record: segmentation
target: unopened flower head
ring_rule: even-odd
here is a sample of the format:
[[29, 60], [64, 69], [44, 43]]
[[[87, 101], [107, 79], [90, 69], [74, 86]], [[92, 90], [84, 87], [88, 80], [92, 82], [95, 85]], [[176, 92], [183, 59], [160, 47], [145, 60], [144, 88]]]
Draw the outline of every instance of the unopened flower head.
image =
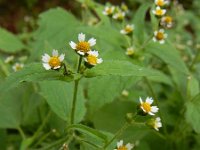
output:
[[161, 9], [158, 5], [155, 10], [152, 10], [153, 14], [154, 14], [159, 17], [163, 16], [166, 12], [166, 9]]
[[160, 24], [165, 27], [167, 28], [171, 28], [173, 25], [173, 20], [171, 16], [163, 16], [161, 19], [161, 20]]
[[113, 19], [115, 19], [121, 21], [123, 20], [125, 16], [125, 12], [124, 12], [120, 10], [117, 11], [119, 12], [117, 12], [113, 15]]
[[9, 63], [13, 61], [14, 60], [14, 56], [12, 54], [11, 56], [7, 57], [4, 62], [7, 63]]
[[148, 113], [150, 115], [155, 115], [155, 113], [157, 113], [159, 109], [157, 106], [151, 106], [152, 102], [153, 104], [153, 99], [151, 97], [147, 97], [144, 103], [140, 97], [139, 101], [140, 99], [140, 107], [143, 111], [144, 113]]
[[165, 42], [166, 37], [167, 39], [167, 35], [164, 31], [164, 29], [160, 29], [160, 30], [154, 32], [153, 42], [154, 40], [154, 42], [159, 41], [160, 44], [164, 44]]
[[133, 47], [128, 47], [126, 50], [126, 55], [131, 56], [135, 53], [134, 47], [132, 46]]
[[15, 72], [21, 70], [24, 66], [24, 64], [20, 63], [15, 63], [12, 67]]
[[129, 95], [129, 91], [128, 91], [125, 89], [124, 89], [121, 94], [126, 97]]
[[153, 122], [153, 128], [158, 131], [160, 130], [158, 129], [162, 127], [162, 125], [160, 117], [158, 117], [154, 119]]
[[69, 43], [72, 48], [72, 49], [76, 50], [77, 53], [81, 55], [84, 55], [88, 53], [91, 49], [91, 47], [95, 45], [96, 43], [96, 39], [92, 38], [91, 38], [87, 41], [85, 41], [85, 34], [81, 33], [78, 35], [78, 41], [80, 42], [76, 43], [75, 43], [72, 41]]
[[170, 3], [169, 2], [168, 0], [155, 0], [155, 4], [160, 7], [162, 7]]
[[121, 141], [117, 142], [117, 149], [113, 149], [116, 150], [131, 150], [134, 146], [134, 145], [129, 143], [125, 145], [123, 144], [123, 140], [119, 140]]
[[105, 15], [109, 16], [113, 14], [115, 9], [115, 7], [113, 6], [108, 7], [110, 6], [106, 6], [103, 11], [102, 13]]
[[128, 34], [132, 33], [134, 29], [134, 25], [132, 23], [131, 25], [129, 24], [127, 25], [126, 25], [124, 29], [120, 30], [120, 33], [123, 34]]
[[96, 50], [92, 51], [89, 51], [87, 56], [84, 58], [85, 62], [86, 62], [90, 65], [94, 66], [103, 62], [102, 58], [98, 58], [98, 54], [99, 56], [98, 51], [94, 51]]
[[125, 3], [122, 3], [121, 6], [121, 10], [127, 13], [129, 12], [128, 7]]
[[65, 55], [63, 54], [62, 53], [59, 57], [58, 50], [55, 50], [55, 48], [52, 52], [52, 56], [50, 56], [47, 54], [46, 53], [42, 56], [43, 66], [46, 70], [55, 69], [57, 69], [61, 67], [61, 64], [64, 59]]

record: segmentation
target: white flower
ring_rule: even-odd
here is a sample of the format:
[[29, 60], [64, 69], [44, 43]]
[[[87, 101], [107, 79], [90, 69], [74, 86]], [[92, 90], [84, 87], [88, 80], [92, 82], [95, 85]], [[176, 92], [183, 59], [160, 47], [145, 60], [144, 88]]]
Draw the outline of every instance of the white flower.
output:
[[108, 6], [107, 5], [102, 13], [105, 15], [112, 15], [115, 9], [115, 7], [113, 6], [110, 7]]
[[59, 57], [58, 50], [53, 49], [52, 54], [52, 56], [50, 56], [47, 54], [46, 53], [42, 56], [43, 66], [46, 70], [55, 69], [57, 69], [61, 67], [61, 62], [64, 60], [65, 54], [61, 54]]
[[173, 20], [171, 16], [165, 16], [161, 18], [161, 20], [160, 24], [165, 27], [170, 28], [173, 26]]
[[134, 25], [133, 24], [129, 25], [130, 24], [126, 25], [124, 29], [120, 30], [120, 33], [123, 34], [128, 34], [132, 33], [134, 29]]
[[144, 112], [149, 114], [150, 115], [155, 115], [156, 111], [157, 113], [159, 109], [157, 106], [151, 106], [152, 102], [153, 104], [153, 99], [150, 97], [151, 98], [147, 97], [144, 103], [141, 98], [141, 96], [139, 100], [140, 100], [140, 107], [143, 111]]
[[134, 54], [134, 51], [135, 53], [134, 47], [128, 47], [126, 50], [126, 55], [130, 56]]
[[161, 7], [169, 4], [169, 1], [167, 0], [156, 0], [154, 1], [156, 5]]
[[21, 70], [24, 66], [24, 64], [20, 63], [15, 63], [12, 67], [15, 72]]
[[7, 57], [4, 62], [7, 63], [9, 63], [13, 61], [14, 60], [14, 56], [12, 54], [11, 56]]
[[92, 38], [91, 38], [87, 41], [85, 41], [85, 34], [81, 33], [78, 35], [78, 40], [79, 42], [77, 44], [72, 41], [69, 43], [72, 48], [72, 49], [76, 50], [78, 54], [83, 55], [84, 55], [90, 51], [92, 46], [94, 46], [96, 43], [96, 39]]
[[99, 56], [98, 51], [94, 51], [96, 50], [92, 51], [89, 51], [87, 56], [84, 58], [85, 62], [86, 62], [91, 65], [94, 66], [97, 64], [99, 64], [103, 62], [103, 59], [102, 58], [98, 58], [98, 54]]
[[125, 15], [125, 12], [119, 10], [118, 12], [113, 15], [113, 19], [120, 20], [120, 21], [124, 19]]
[[123, 140], [119, 140], [121, 141], [117, 142], [117, 149], [113, 149], [116, 150], [131, 150], [134, 146], [134, 145], [129, 143], [125, 145], [123, 145]]
[[156, 14], [154, 15], [161, 17], [159, 16], [163, 16], [166, 12], [166, 9], [162, 9], [158, 6], [157, 5], [156, 10], [152, 10], [153, 14]]
[[167, 35], [168, 34], [164, 33], [164, 29], [160, 29], [160, 30], [154, 32], [153, 42], [154, 40], [154, 42], [159, 41], [160, 44], [164, 44], [165, 42], [166, 37], [167, 39]]
[[158, 131], [160, 130], [158, 129], [162, 127], [162, 125], [160, 117], [156, 117], [158, 118], [155, 118], [153, 124], [153, 128]]

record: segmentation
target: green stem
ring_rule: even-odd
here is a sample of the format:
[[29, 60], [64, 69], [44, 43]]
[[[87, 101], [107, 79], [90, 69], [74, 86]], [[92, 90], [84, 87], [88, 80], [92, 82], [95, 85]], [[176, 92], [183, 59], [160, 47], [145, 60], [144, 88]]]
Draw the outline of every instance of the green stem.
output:
[[189, 68], [191, 70], [196, 62], [200, 53], [200, 49], [197, 49], [197, 52]]
[[139, 49], [139, 50], [143, 50], [150, 41], [152, 40], [153, 36], [152, 34], [145, 42], [144, 40], [144, 43], [142, 45]]
[[23, 140], [27, 139], [26, 138], [25, 134], [20, 126], [17, 128]]
[[[73, 124], [74, 124], [75, 109], [76, 105], [77, 98], [77, 94], [78, 88], [79, 80], [75, 80], [74, 83], [74, 89], [73, 98], [72, 107], [71, 118], [70, 123]], [[78, 74], [80, 71], [82, 59], [82, 56], [80, 56], [79, 59], [77, 71]]]
[[106, 149], [117, 137], [121, 135], [124, 130], [129, 126], [129, 123], [126, 122], [115, 134], [113, 138], [107, 143], [106, 144], [103, 148]]
[[51, 112], [50, 109], [47, 115], [43, 121], [42, 123], [34, 134], [32, 138], [32, 142], [33, 141], [38, 137], [42, 130], [45, 126], [47, 122], [48, 121], [50, 116], [51, 116]]
[[159, 116], [160, 116], [164, 131], [166, 135], [168, 134], [167, 131], [165, 124], [164, 124], [162, 115], [160, 110], [160, 106], [156, 95], [152, 87], [152, 86], [147, 77], [144, 77], [145, 80], [150, 91], [151, 95], [152, 95], [155, 102], [159, 109], [158, 114], [159, 112]]

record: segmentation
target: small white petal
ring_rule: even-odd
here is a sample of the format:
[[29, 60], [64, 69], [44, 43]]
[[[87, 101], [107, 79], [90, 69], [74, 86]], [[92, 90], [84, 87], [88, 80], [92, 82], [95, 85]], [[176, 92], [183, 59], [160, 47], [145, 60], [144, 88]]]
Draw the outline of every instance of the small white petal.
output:
[[57, 66], [52, 69], [57, 69], [61, 67], [62, 66]]
[[164, 29], [160, 29], [159, 32], [164, 33]]
[[64, 60], [65, 54], [61, 54], [59, 57], [60, 62], [62, 62]]
[[94, 51], [89, 51], [88, 54], [90, 55], [94, 55], [92, 56], [98, 57], [99, 53], [98, 55], [98, 51], [92, 50]]
[[42, 57], [42, 61], [46, 63], [49, 62], [50, 56], [48, 54], [44, 54]]
[[51, 66], [47, 63], [43, 63], [43, 67], [47, 70], [50, 70], [51, 68]]
[[151, 112], [148, 112], [148, 114], [154, 116], [152, 115], [156, 115]]
[[127, 145], [126, 143], [126, 148], [129, 150], [130, 150], [135, 146], [132, 144], [128, 143]]
[[154, 10], [151, 11], [153, 12], [151, 13], [156, 14], [156, 11]]
[[76, 49], [76, 42], [75, 44], [72, 40], [69, 44], [70, 45], [72, 49]]
[[158, 31], [154, 31], [154, 32], [155, 37], [158, 33]]
[[121, 141], [117, 142], [117, 148], [121, 147], [122, 145], [123, 147], [123, 140], [119, 140]]
[[160, 44], [164, 44], [165, 42], [165, 40], [160, 40], [159, 42]]
[[84, 61], [87, 62], [88, 62], [87, 58], [84, 58]]
[[81, 55], [85, 55], [85, 53], [81, 51], [77, 51], [77, 53]]
[[163, 16], [166, 12], [166, 9], [163, 9]]
[[57, 58], [58, 54], [58, 50], [53, 49], [52, 54], [52, 56], [56, 56]]
[[123, 29], [119, 31], [121, 32], [119, 33], [123, 34], [127, 34], [127, 32]]
[[153, 41], [156, 42], [158, 40], [154, 37], [153, 36]]
[[146, 102], [150, 104], [150, 106], [153, 102], [153, 99], [150, 97], [151, 98], [147, 97], [146, 100]]
[[79, 42], [84, 41], [85, 41], [85, 34], [81, 33], [78, 35], [78, 38]]
[[143, 103], [142, 98], [140, 96], [139, 100], [141, 104]]
[[152, 106], [151, 108], [151, 112], [155, 113], [158, 112], [159, 108], [156, 106]]
[[94, 46], [96, 43], [96, 39], [92, 38], [90, 40], [89, 38], [88, 44], [89, 42], [90, 46]]
[[100, 64], [104, 61], [102, 60], [104, 59], [100, 58], [98, 60], [97, 58], [97, 63]]

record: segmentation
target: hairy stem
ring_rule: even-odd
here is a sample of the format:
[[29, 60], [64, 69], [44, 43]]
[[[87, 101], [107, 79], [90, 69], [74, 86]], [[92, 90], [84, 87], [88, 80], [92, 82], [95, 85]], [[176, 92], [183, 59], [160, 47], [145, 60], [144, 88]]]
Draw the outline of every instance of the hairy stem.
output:
[[[71, 118], [70, 123], [73, 124], [74, 124], [75, 109], [76, 105], [77, 98], [77, 94], [78, 88], [79, 80], [75, 80], [74, 83], [74, 89], [73, 98], [72, 107]], [[82, 56], [80, 56], [79, 59], [77, 71], [78, 74], [80, 71], [82, 59]]]

